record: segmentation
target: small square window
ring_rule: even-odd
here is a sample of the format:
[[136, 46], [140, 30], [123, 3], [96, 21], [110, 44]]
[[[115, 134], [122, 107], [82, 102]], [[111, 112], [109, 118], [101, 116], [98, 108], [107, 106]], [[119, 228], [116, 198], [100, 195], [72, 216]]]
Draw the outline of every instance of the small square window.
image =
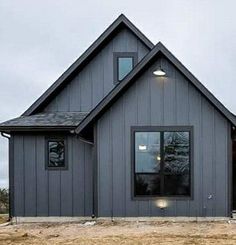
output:
[[133, 52], [129, 52], [125, 53], [121, 52], [119, 53], [114, 53], [114, 79], [115, 83], [117, 83], [121, 81], [130, 73], [133, 68], [137, 63], [137, 53]]
[[46, 165], [46, 169], [67, 169], [66, 160], [65, 155], [66, 157], [66, 143], [65, 139], [53, 138], [51, 139], [47, 139], [46, 144], [47, 152]]

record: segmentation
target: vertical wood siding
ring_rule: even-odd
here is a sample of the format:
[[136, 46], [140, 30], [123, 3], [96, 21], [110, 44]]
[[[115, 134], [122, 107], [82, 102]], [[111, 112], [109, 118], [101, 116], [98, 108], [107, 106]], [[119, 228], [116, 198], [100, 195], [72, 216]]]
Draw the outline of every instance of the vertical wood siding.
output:
[[83, 111], [88, 112], [93, 108], [114, 88], [113, 69], [113, 52], [138, 52], [138, 62], [146, 55], [149, 50], [140, 40], [127, 29], [123, 29], [103, 48], [99, 54], [92, 59], [84, 68], [50, 103], [44, 110], [48, 112], [63, 111]]
[[14, 135], [14, 216], [92, 216], [92, 161], [91, 157], [92, 147], [82, 142], [73, 136], [68, 136], [67, 140], [68, 146], [68, 170], [45, 170], [45, 136], [41, 135], [17, 135]]
[[[163, 58], [159, 60], [132, 85], [121, 97], [98, 121], [98, 216], [195, 216], [229, 216], [228, 168], [230, 159], [228, 152], [231, 154], [230, 141], [230, 123], [204, 98], [200, 92], [196, 90], [180, 72], [175, 69], [173, 65]], [[161, 211], [153, 200], [146, 201], [131, 200], [131, 164], [130, 127], [135, 125], [176, 126], [193, 126], [194, 134], [194, 148], [193, 171], [194, 175], [193, 182], [193, 200], [168, 200], [168, 208]], [[158, 78], [153, 76], [152, 71], [160, 62], [167, 73], [167, 77], [163, 78]], [[213, 199], [208, 199], [211, 194]]]

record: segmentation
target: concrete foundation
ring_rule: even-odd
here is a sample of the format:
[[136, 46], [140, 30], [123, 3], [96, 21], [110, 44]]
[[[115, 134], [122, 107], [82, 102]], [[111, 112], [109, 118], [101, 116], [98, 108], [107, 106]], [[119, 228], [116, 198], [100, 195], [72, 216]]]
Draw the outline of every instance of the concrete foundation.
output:
[[127, 218], [115, 217], [111, 218], [109, 217], [101, 217], [97, 218], [85, 217], [58, 217], [53, 216], [49, 217], [13, 217], [12, 220], [13, 224], [28, 223], [57, 223], [76, 222], [97, 221], [117, 221], [138, 222], [145, 222], [158, 221], [163, 222], [161, 221], [176, 222], [211, 222], [228, 221], [232, 220], [228, 217], [125, 217]]

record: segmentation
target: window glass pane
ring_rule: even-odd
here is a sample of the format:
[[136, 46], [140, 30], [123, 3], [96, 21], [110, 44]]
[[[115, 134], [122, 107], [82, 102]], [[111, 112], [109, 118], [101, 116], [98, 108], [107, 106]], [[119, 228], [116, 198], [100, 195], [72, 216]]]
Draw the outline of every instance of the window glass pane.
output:
[[189, 144], [189, 132], [164, 132], [164, 169], [165, 173], [176, 174], [188, 174], [189, 172], [190, 163], [189, 158], [190, 149]]
[[65, 153], [64, 141], [62, 140], [60, 141], [48, 141], [48, 149], [49, 159], [48, 166], [51, 167], [63, 167], [65, 166], [64, 151]]
[[160, 170], [160, 132], [135, 132], [135, 172], [138, 173], [158, 173]]
[[135, 177], [135, 195], [159, 195], [160, 193], [160, 179], [159, 175], [155, 174], [136, 174]]
[[133, 58], [131, 57], [119, 57], [118, 60], [118, 80], [121, 81], [133, 68]]
[[189, 175], [165, 175], [164, 180], [164, 195], [189, 195], [190, 193], [190, 182]]
[[150, 132], [139, 132], [135, 132], [135, 137], [134, 176], [134, 187], [135, 195], [144, 196], [189, 196], [190, 194], [190, 141], [190, 132], [182, 131], [172, 131]]

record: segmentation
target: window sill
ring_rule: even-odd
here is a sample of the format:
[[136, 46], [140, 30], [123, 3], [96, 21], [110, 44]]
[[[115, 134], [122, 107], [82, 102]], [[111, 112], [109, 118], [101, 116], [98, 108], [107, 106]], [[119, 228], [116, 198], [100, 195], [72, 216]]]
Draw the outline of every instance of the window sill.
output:
[[50, 171], [53, 170], [51, 171], [60, 170], [68, 170], [68, 167], [47, 167], [45, 169]]
[[151, 201], [164, 200], [162, 199], [167, 200], [177, 200], [175, 201], [181, 200], [179, 201], [184, 200], [193, 200], [195, 199], [191, 196], [149, 196], [151, 197], [147, 196], [134, 196], [130, 199], [133, 201]]
[[120, 85], [120, 82], [123, 80], [119, 81], [114, 81], [113, 83], [116, 87], [119, 83]]

